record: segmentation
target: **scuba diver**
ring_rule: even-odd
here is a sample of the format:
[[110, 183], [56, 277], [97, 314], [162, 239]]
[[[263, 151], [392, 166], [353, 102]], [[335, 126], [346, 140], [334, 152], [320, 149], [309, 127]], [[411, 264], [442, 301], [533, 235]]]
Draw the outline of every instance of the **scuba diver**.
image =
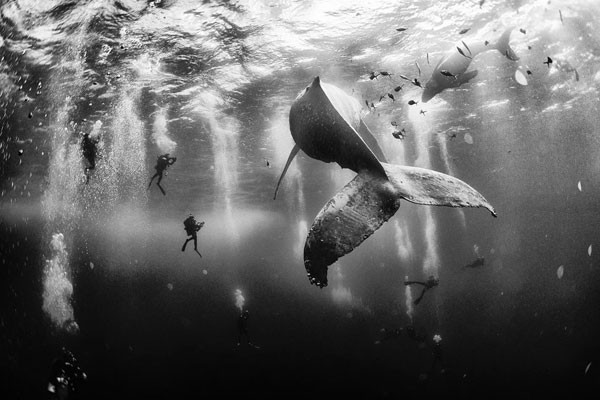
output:
[[479, 257], [469, 264], [463, 266], [463, 268], [476, 268], [484, 265], [485, 259], [484, 257]]
[[414, 284], [418, 284], [424, 286], [424, 287], [420, 295], [414, 302], [415, 305], [419, 304], [424, 295], [427, 290], [439, 285], [439, 279], [435, 277], [431, 274], [426, 282], [414, 281], [406, 281], [404, 282], [405, 286], [411, 285]]
[[51, 369], [51, 376], [50, 376], [47, 388], [51, 399], [57, 399], [61, 400], [68, 399], [70, 395], [76, 393], [81, 383], [87, 379], [87, 375], [79, 368], [78, 362], [72, 353], [63, 346], [61, 356], [53, 361]]
[[191, 214], [183, 221], [185, 231], [189, 237], [186, 240], [181, 250], [185, 251], [186, 246], [189, 241], [192, 240], [194, 241], [194, 250], [198, 253], [200, 257], [202, 257], [197, 248], [197, 232], [204, 226], [205, 222], [198, 223]]
[[253, 347], [257, 349], [261, 347], [257, 346], [250, 341], [247, 326], [249, 316], [249, 312], [247, 309], [240, 313], [237, 323], [238, 331], [238, 335], [237, 346], [241, 345], [242, 336], [245, 336], [246, 338], [247, 345]]
[[86, 184], [90, 183], [89, 182], [90, 176], [90, 170], [95, 169], [95, 165], [97, 153], [97, 145], [99, 140], [96, 138], [91, 138], [89, 133], [84, 133], [81, 143], [82, 152], [85, 160], [85, 166]]
[[441, 343], [442, 339], [440, 335], [436, 334], [433, 338], [433, 342], [434, 342], [432, 351], [433, 355], [433, 359], [431, 369], [432, 374], [436, 365], [438, 360], [441, 366], [441, 371], [442, 375], [445, 372], [444, 365], [442, 358], [442, 350]]
[[177, 159], [176, 157], [169, 157], [169, 153], [167, 153], [159, 156], [155, 168], [157, 172], [153, 175], [148, 186], [148, 190], [149, 189], [155, 177], [158, 177], [157, 184], [164, 196], [166, 193], [160, 184], [163, 176], [163, 172], [167, 169], [166, 168], [174, 164]]

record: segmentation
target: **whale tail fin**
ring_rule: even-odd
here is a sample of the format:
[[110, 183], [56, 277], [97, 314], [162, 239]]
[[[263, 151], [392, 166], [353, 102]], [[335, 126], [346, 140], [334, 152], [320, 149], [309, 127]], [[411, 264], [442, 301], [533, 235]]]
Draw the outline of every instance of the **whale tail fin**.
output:
[[485, 207], [496, 217], [494, 209], [480, 193], [461, 180], [442, 173], [425, 169], [382, 163], [388, 179], [363, 170], [324, 206], [315, 219], [307, 237], [304, 250], [304, 262], [310, 282], [320, 287], [327, 286], [327, 267], [344, 255], [349, 253], [371, 235], [397, 212], [401, 198], [417, 204], [456, 207]]
[[509, 28], [505, 30], [494, 46], [498, 51], [512, 61], [516, 61], [520, 59], [510, 46], [510, 37], [513, 27], [509, 27]]

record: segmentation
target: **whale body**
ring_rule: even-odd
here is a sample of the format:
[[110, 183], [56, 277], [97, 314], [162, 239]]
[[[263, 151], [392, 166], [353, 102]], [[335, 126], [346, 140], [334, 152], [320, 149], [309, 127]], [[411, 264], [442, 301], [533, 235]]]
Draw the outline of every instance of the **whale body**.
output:
[[344, 255], [350, 252], [371, 235], [398, 210], [402, 199], [418, 204], [457, 207], [485, 207], [496, 217], [494, 209], [482, 195], [463, 181], [448, 175], [427, 169], [387, 163], [377, 141], [360, 117], [360, 105], [356, 100], [337, 87], [321, 82], [317, 76], [309, 87], [303, 90], [291, 106], [289, 118], [291, 133], [295, 143], [277, 184], [275, 194], [294, 156], [301, 150], [311, 157], [326, 162], [336, 162], [343, 168], [349, 168], [357, 173], [356, 177], [326, 203], [315, 218], [307, 236], [304, 249], [304, 263], [310, 283], [321, 287], [327, 286], [327, 267]]
[[[456, 88], [476, 77], [479, 71], [475, 70], [467, 72], [467, 69], [476, 55], [486, 51], [495, 49], [512, 61], [518, 60], [519, 58], [510, 46], [509, 41], [512, 28], [508, 28], [495, 43], [487, 43], [483, 41], [474, 41], [470, 43], [461, 42], [439, 61], [432, 73], [430, 80], [426, 84], [422, 96], [422, 102], [426, 103], [436, 95], [449, 88]], [[459, 53], [459, 48], [463, 54]]]

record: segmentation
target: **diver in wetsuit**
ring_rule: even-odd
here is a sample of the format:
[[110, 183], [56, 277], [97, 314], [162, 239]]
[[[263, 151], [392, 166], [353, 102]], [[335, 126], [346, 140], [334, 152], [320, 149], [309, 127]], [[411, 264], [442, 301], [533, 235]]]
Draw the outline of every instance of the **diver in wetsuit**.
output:
[[444, 365], [442, 358], [442, 350], [441, 343], [442, 339], [440, 335], [436, 334], [433, 338], [433, 342], [434, 342], [432, 350], [433, 355], [433, 359], [431, 369], [432, 374], [436, 365], [439, 361], [441, 368], [441, 372], [443, 373], [445, 372]]
[[237, 323], [238, 333], [238, 337], [237, 346], [241, 345], [242, 336], [245, 336], [246, 338], [247, 345], [257, 349], [261, 348], [250, 341], [249, 336], [247, 325], [249, 316], [249, 312], [247, 309], [240, 313]]
[[47, 387], [47, 390], [51, 399], [57, 399], [61, 400], [68, 399], [71, 394], [75, 394], [81, 383], [87, 379], [86, 374], [81, 370], [75, 357], [70, 351], [63, 347], [61, 356], [54, 360], [51, 369], [51, 373]]
[[98, 139], [94, 139], [90, 137], [89, 133], [85, 133], [82, 138], [81, 145], [83, 156], [86, 162], [85, 170], [86, 180], [86, 184], [90, 183], [89, 182], [90, 176], [90, 170], [96, 169], [95, 167]]
[[414, 281], [406, 281], [404, 282], [405, 286], [411, 285], [414, 284], [418, 284], [424, 286], [424, 287], [420, 295], [414, 302], [415, 305], [419, 304], [419, 303], [423, 297], [426, 291], [438, 285], [439, 283], [439, 279], [434, 277], [435, 276], [431, 275], [426, 282]]
[[149, 189], [154, 179], [158, 176], [157, 185], [163, 194], [166, 195], [166, 193], [160, 184], [163, 176], [163, 172], [167, 169], [166, 168], [174, 164], [177, 159], [176, 157], [169, 157], [169, 153], [159, 156], [155, 168], [157, 172], [153, 175], [148, 186]]
[[202, 257], [197, 248], [197, 232], [203, 227], [205, 223], [203, 222], [198, 223], [191, 214], [184, 221], [184, 229], [189, 237], [186, 240], [181, 250], [185, 251], [186, 246], [189, 241], [192, 240], [194, 241], [194, 250]]

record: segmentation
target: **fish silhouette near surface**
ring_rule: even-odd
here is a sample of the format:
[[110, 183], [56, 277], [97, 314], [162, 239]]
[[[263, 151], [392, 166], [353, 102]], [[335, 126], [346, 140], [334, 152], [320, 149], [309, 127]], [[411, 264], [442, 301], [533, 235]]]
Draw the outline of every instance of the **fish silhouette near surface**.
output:
[[327, 286], [327, 267], [358, 246], [396, 213], [402, 199], [418, 204], [457, 207], [485, 207], [496, 217], [494, 209], [482, 195], [463, 181], [445, 174], [427, 169], [387, 163], [384, 155], [375, 138], [360, 117], [360, 103], [335, 86], [324, 83], [317, 76], [309, 87], [304, 89], [292, 104], [289, 117], [291, 135], [295, 143], [275, 189], [275, 197], [282, 180], [291, 162], [301, 148], [310, 157], [326, 162], [336, 162], [343, 168], [348, 168], [357, 173], [356, 177], [326, 203], [314, 220], [305, 243], [304, 252], [304, 263], [310, 283], [322, 287]]
[[495, 49], [512, 61], [518, 60], [517, 56], [510, 46], [509, 42], [512, 28], [508, 28], [494, 44], [487, 42], [472, 42], [467, 46], [466, 41], [461, 41], [461, 45], [467, 50], [464, 51], [458, 46], [441, 59], [433, 71], [430, 80], [426, 83], [422, 96], [422, 101], [426, 102], [446, 89], [459, 87], [477, 76], [478, 70], [468, 71], [467, 69], [476, 55], [482, 52]]

